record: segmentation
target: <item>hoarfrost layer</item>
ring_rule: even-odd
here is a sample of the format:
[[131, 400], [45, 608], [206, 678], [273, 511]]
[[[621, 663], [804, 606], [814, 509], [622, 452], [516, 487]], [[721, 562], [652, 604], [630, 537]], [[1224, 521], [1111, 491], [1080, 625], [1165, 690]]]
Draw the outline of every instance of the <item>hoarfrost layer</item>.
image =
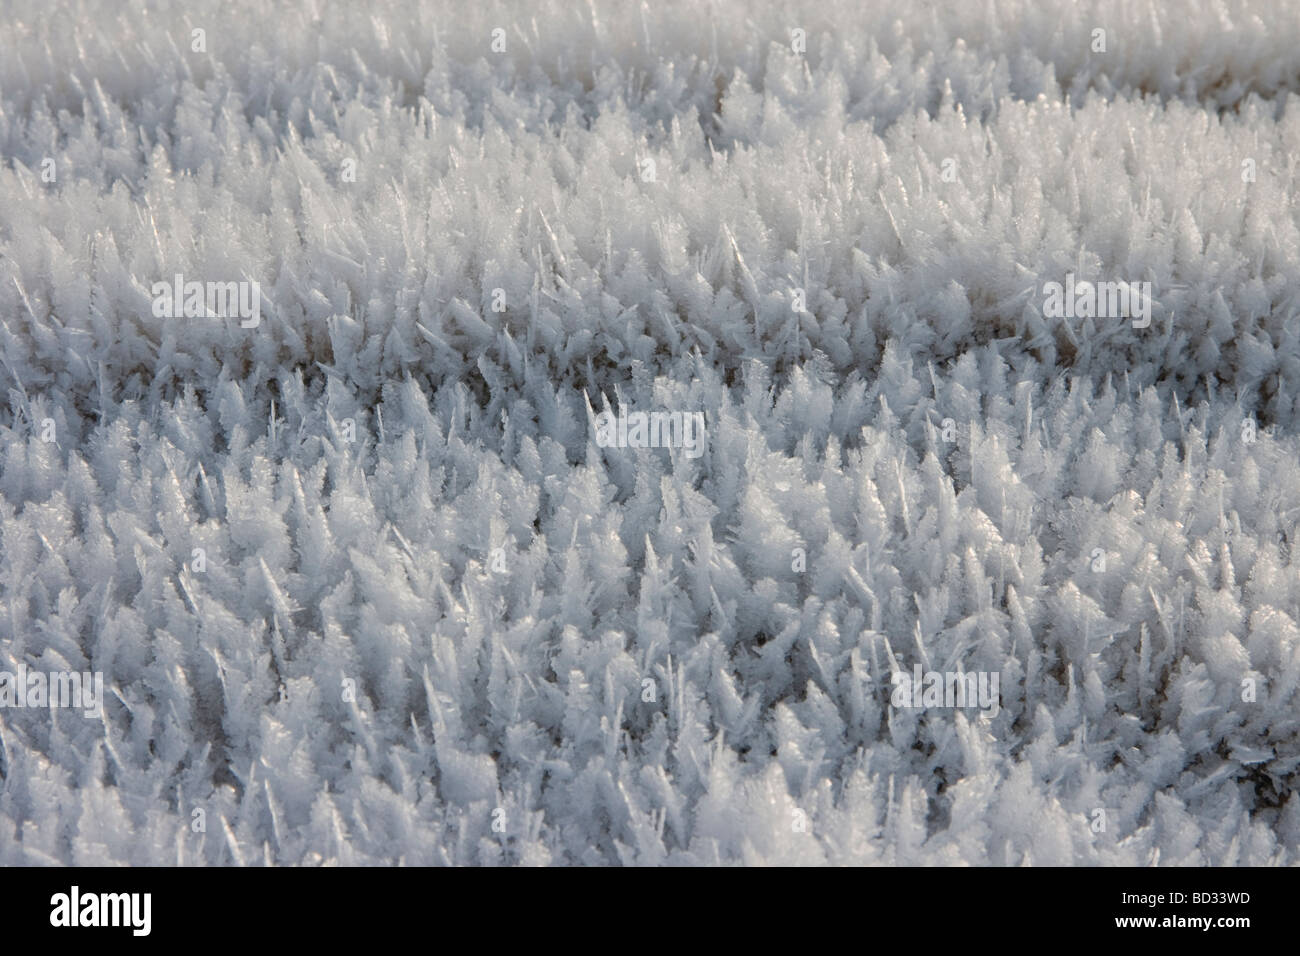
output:
[[[1296, 863], [1300, 580], [1293, 555], [1300, 505], [1297, 153], [1300, 10], [1259, 3], [912, 4], [565, 4], [437, 6], [397, 2], [288, 14], [270, 4], [9, 3], [0, 48], [0, 349], [8, 403], [0, 417], [0, 670], [102, 671], [108, 694], [100, 720], [63, 710], [0, 709], [0, 863], [1160, 863]], [[1111, 318], [1043, 317], [1041, 289], [1068, 274], [1151, 282], [1150, 327]], [[261, 324], [155, 316], [151, 289], [175, 276], [261, 283]], [[914, 668], [999, 673], [998, 715], [891, 706], [891, 674]], [[598, 446], [592, 416], [625, 408], [705, 413], [705, 453]]]

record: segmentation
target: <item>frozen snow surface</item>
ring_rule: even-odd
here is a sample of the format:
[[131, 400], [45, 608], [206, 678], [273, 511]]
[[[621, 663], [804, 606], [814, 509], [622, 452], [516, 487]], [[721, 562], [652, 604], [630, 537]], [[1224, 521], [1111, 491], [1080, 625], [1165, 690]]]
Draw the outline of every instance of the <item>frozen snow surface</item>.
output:
[[[1300, 207], [1300, 5], [1266, 0], [931, 2], [302, 2], [17, 0], [0, 8], [0, 668], [103, 673], [102, 717], [72, 709], [0, 708], [0, 864], [1292, 864], [1300, 862]], [[617, 409], [705, 413], [705, 453], [597, 446], [592, 414]], [[188, 280], [260, 283], [261, 323], [154, 315], [153, 283]], [[1067, 278], [1151, 284], [1151, 320], [1044, 316], [1042, 289]], [[914, 669], [997, 674], [999, 709], [894, 706], [891, 675]]]

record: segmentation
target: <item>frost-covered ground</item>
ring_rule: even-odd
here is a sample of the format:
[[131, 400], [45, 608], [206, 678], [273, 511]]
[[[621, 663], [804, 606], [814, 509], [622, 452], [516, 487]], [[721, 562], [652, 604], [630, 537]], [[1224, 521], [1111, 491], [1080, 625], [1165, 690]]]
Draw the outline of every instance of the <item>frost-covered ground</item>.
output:
[[[107, 696], [100, 719], [69, 709], [0, 708], [0, 863], [686, 863], [1251, 864], [1300, 862], [1300, 409], [1299, 6], [1266, 0], [929, 3], [802, 2], [276, 3], [14, 0], [0, 14], [0, 670], [102, 672]], [[705, 453], [597, 446], [593, 413], [617, 408], [705, 413]], [[1044, 316], [1042, 289], [1067, 277], [1152, 284], [1152, 322]], [[262, 320], [155, 317], [153, 283], [186, 280], [260, 283]], [[1000, 710], [894, 707], [891, 676], [914, 669], [997, 674]]]

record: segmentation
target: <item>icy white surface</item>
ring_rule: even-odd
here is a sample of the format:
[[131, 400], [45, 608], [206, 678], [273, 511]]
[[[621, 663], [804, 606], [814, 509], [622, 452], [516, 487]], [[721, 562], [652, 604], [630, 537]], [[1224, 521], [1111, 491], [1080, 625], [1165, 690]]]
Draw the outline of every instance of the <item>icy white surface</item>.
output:
[[[73, 711], [0, 710], [0, 863], [317, 863], [1255, 864], [1300, 862], [1300, 573], [1300, 207], [1300, 6], [1257, 2], [910, 3], [800, 2], [527, 3], [148, 3], [4, 3], [0, 90], [0, 669], [102, 671], [109, 694], [100, 721]], [[705, 412], [706, 454], [596, 447], [590, 413], [619, 407]], [[1151, 327], [1113, 319], [1043, 318], [1039, 289], [1067, 274], [1153, 283]], [[892, 708], [889, 675], [912, 666], [1000, 673], [999, 714]], [[174, 276], [262, 284], [262, 323], [153, 317], [150, 288]]]

